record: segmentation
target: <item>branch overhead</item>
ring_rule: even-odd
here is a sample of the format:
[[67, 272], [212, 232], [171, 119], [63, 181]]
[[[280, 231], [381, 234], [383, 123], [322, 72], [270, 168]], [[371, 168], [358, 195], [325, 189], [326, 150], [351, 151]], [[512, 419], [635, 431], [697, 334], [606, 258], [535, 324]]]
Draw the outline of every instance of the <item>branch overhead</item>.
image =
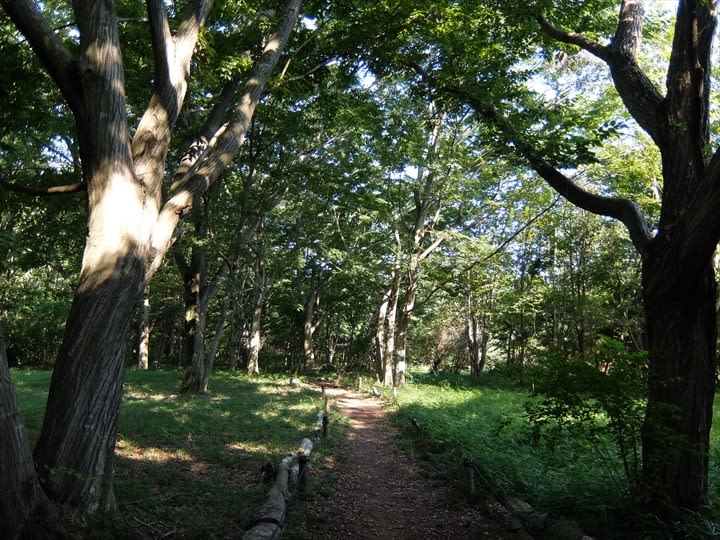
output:
[[29, 195], [40, 196], [46, 196], [72, 194], [85, 191], [86, 187], [85, 183], [81, 182], [60, 186], [55, 186], [44, 188], [38, 188], [16, 184], [5, 180], [0, 179], [0, 187], [1, 187], [9, 191], [13, 191]]
[[616, 89], [629, 113], [659, 146], [663, 143], [662, 128], [658, 119], [658, 111], [663, 102], [663, 97], [638, 64], [636, 56], [642, 35], [644, 11], [641, 1], [635, 0], [624, 0], [621, 6], [618, 25], [614, 36], [608, 46], [604, 46], [583, 35], [558, 28], [542, 17], [538, 17], [539, 24], [548, 35], [557, 41], [576, 46], [588, 52], [604, 62], [609, 68]]

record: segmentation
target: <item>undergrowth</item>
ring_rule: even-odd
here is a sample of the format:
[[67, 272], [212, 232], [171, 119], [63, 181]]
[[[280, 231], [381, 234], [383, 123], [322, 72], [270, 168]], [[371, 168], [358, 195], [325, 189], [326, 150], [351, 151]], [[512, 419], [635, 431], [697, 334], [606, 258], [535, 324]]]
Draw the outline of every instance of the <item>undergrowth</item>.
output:
[[[638, 448], [625, 446], [636, 444], [637, 414], [636, 393], [629, 397], [633, 408], [614, 400], [605, 404], [608, 408], [619, 407], [613, 414], [632, 413], [620, 430], [600, 404], [590, 411], [578, 405], [588, 421], [597, 422], [592, 430], [587, 423], [580, 429], [555, 429], [549, 419], [556, 402], [546, 402], [547, 409], [534, 409], [535, 415], [548, 421], [540, 427], [550, 436], [539, 437], [538, 426], [532, 422], [533, 407], [528, 408], [528, 403], [539, 403], [529, 389], [515, 384], [501, 374], [489, 372], [478, 379], [458, 374], [434, 375], [416, 370], [411, 376], [411, 382], [395, 398], [398, 405], [393, 417], [402, 430], [406, 448], [426, 458], [427, 465], [445, 475], [461, 489], [465, 489], [464, 462], [472, 462], [476, 470], [479, 496], [492, 495], [501, 499], [510, 496], [518, 497], [553, 516], [574, 519], [587, 534], [599, 539], [720, 538], [715, 525], [706, 518], [698, 518], [667, 532], [649, 518], [641, 521], [632, 501], [634, 477], [626, 477], [625, 472], [635, 475], [637, 463], [624, 462], [620, 451], [625, 447], [633, 460]], [[712, 433], [710, 486], [711, 497], [716, 500], [720, 486], [720, 436], [715, 428]], [[579, 420], [567, 417], [572, 424]]]

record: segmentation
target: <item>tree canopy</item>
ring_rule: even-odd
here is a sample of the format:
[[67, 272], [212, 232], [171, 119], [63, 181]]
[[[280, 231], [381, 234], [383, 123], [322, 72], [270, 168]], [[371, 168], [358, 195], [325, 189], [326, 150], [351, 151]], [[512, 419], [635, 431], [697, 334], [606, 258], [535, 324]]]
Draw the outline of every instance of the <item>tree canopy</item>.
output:
[[43, 430], [32, 454], [25, 439], [2, 444], [2, 456], [26, 462], [24, 481], [38, 487], [10, 520], [14, 532], [48, 499], [88, 515], [113, 509], [112, 462], [124, 367], [135, 362], [140, 299], [149, 298], [148, 341], [154, 365], [184, 367], [183, 389], [207, 392], [213, 366], [258, 371], [364, 370], [388, 385], [404, 385], [407, 363], [432, 365], [434, 370], [504, 368], [519, 380], [547, 354], [588, 355], [603, 334], [649, 354], [640, 492], [644, 505], [663, 519], [674, 520], [680, 510], [701, 511], [707, 500], [707, 468], [716, 361], [715, 249], [720, 236], [718, 174], [711, 63], [716, 1], [683, 0], [675, 11], [641, 0], [483, 1], [221, 2], [22, 2], [3, 1], [0, 70], [0, 327], [12, 366], [53, 366], [54, 372]]

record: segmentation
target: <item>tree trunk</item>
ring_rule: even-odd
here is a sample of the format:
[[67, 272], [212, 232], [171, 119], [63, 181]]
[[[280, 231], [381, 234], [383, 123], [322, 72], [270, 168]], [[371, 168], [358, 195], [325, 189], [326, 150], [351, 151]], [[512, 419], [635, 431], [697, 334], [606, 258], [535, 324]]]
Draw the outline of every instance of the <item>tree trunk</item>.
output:
[[241, 353], [243, 349], [242, 343], [243, 331], [245, 326], [243, 322], [244, 318], [239, 316], [236, 311], [233, 315], [233, 319], [232, 330], [230, 340], [229, 355], [230, 371], [235, 372], [240, 361]]
[[396, 356], [395, 342], [397, 325], [397, 313], [400, 278], [399, 265], [393, 269], [393, 274], [391, 288], [391, 293], [389, 298], [385, 324], [386, 328], [384, 347], [383, 385], [389, 387], [393, 387], [393, 375]]
[[[254, 305], [251, 318], [248, 340], [248, 351], [247, 374], [252, 376], [260, 374], [259, 363], [259, 355], [262, 343], [262, 318], [265, 299], [265, 287], [263, 283], [256, 283], [255, 292]], [[257, 276], [256, 279], [263, 279]]]
[[38, 481], [32, 460], [32, 452], [23, 421], [9, 371], [5, 346], [0, 335], [0, 442], [0, 516], [4, 537], [11, 539], [21, 536], [30, 538], [34, 537], [31, 527], [38, 516], [46, 515], [50, 517], [49, 502]]
[[[141, 260], [128, 254], [115, 262], [113, 257], [86, 260], [81, 282], [71, 307], [63, 341], [53, 373], [42, 431], [33, 455], [44, 489], [52, 499], [78, 509], [88, 515], [115, 508], [115, 502], [112, 484], [112, 466], [115, 447], [117, 420], [122, 393], [122, 387], [129, 328], [134, 305], [140, 297], [143, 287], [142, 279], [144, 271]], [[95, 251], [91, 247], [86, 253]]]
[[264, 246], [260, 246], [256, 254], [255, 267], [255, 280], [253, 288], [254, 299], [253, 300], [253, 307], [249, 331], [248, 358], [247, 373], [251, 376], [259, 374], [259, 355], [262, 345], [262, 319], [264, 311], [266, 298], [274, 281], [275, 273], [274, 271], [268, 274], [265, 264], [264, 254], [265, 256]]
[[[309, 296], [305, 303], [304, 310], [303, 337], [303, 350], [304, 354], [305, 368], [311, 370], [314, 366], [315, 354], [314, 349], [313, 338], [316, 327], [314, 320], [315, 311], [318, 301], [318, 288], [316, 284], [315, 276], [313, 275], [310, 280], [310, 289]], [[313, 274], [316, 272], [313, 269]]]
[[224, 330], [228, 306], [227, 307], [228, 302], [224, 301], [220, 315], [214, 329], [214, 333], [204, 362], [202, 383], [200, 389], [200, 393], [207, 393], [208, 391], [210, 378], [214, 364], [217, 352]]
[[709, 440], [715, 384], [717, 330], [716, 289], [713, 266], [709, 263], [695, 275], [686, 275], [683, 271], [676, 282], [666, 283], [665, 259], [647, 257], [644, 269], [644, 289], [649, 349], [648, 401], [643, 429], [643, 483], [650, 510], [666, 517], [674, 517], [679, 509], [699, 509], [706, 506], [709, 447]]
[[154, 334], [156, 338], [155, 346], [152, 351], [152, 367], [158, 367], [163, 363], [163, 359], [172, 355], [173, 349], [173, 344], [175, 336], [175, 318], [172, 310], [165, 308], [159, 316], [157, 317], [152, 325], [155, 330]]
[[480, 353], [481, 341], [479, 325], [476, 317], [474, 314], [470, 314], [467, 319], [466, 324], [466, 336], [470, 360], [471, 376], [479, 377], [482, 370], [480, 364]]
[[387, 312], [391, 291], [386, 291], [378, 307], [378, 311], [376, 323], [375, 336], [375, 347], [376, 355], [375, 360], [376, 374], [379, 379], [384, 376], [385, 354], [385, 348], [386, 322]]
[[411, 272], [410, 279], [406, 292], [405, 299], [399, 316], [396, 331], [397, 335], [396, 346], [395, 379], [394, 383], [396, 387], [401, 387], [405, 386], [405, 378], [407, 367], [407, 354], [408, 340], [407, 335], [409, 327], [410, 319], [413, 310], [418, 287], [419, 272]]
[[[182, 392], [199, 392], [202, 384], [204, 355], [204, 333], [206, 322], [206, 307], [203, 301], [203, 292], [205, 288], [206, 271], [205, 266], [205, 253], [203, 247], [193, 246], [190, 264], [183, 267], [184, 294], [185, 314], [181, 362], [184, 372], [181, 388]], [[179, 263], [180, 257], [176, 257]]]
[[147, 370], [149, 367], [149, 353], [150, 331], [150, 308], [149, 299], [146, 295], [142, 302], [139, 335], [138, 358], [138, 369], [143, 370]]
[[261, 347], [261, 331], [262, 309], [262, 305], [258, 302], [253, 311], [249, 341], [249, 348], [247, 372], [250, 376], [258, 375], [260, 373], [259, 364], [259, 355]]
[[144, 289], [146, 232], [143, 227], [148, 221], [145, 187], [137, 180], [130, 150], [130, 134], [126, 120], [123, 71], [116, 17], [111, 3], [99, 3], [93, 6], [76, 2], [76, 16], [88, 24], [81, 27], [80, 45], [82, 62], [76, 83], [82, 87], [82, 96], [73, 96], [75, 107], [84, 179], [87, 189], [89, 217], [87, 237], [80, 276], [53, 373], [42, 430], [33, 455], [45, 492], [54, 500], [87, 515], [115, 508], [112, 478], [117, 419], [122, 393], [123, 371], [128, 345], [129, 327], [134, 308]]

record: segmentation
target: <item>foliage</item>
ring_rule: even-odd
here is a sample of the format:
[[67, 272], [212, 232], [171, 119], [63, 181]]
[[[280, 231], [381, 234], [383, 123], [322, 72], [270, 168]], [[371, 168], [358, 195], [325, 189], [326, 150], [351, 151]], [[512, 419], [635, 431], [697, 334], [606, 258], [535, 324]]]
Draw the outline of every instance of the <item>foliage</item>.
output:
[[[535, 440], [541, 439], [552, 447], [567, 433], [575, 440], [584, 439], [595, 452], [598, 461], [608, 468], [609, 475], [625, 486], [630, 496], [635, 498], [639, 494], [641, 446], [640, 433], [644, 414], [646, 390], [646, 352], [631, 352], [622, 342], [600, 335], [598, 342], [589, 354], [583, 357], [567, 358], [550, 352], [542, 355], [539, 366], [534, 373], [534, 386], [536, 398], [528, 403], [526, 409]], [[607, 448], [607, 440], [614, 442], [614, 448]]]
[[[637, 487], [639, 426], [643, 403], [644, 362], [610, 338], [591, 344], [598, 331], [641, 348], [645, 342], [639, 297], [639, 262], [621, 227], [561, 205], [481, 111], [472, 112], [457, 91], [478, 97], [551, 164], [563, 168], [590, 191], [635, 199], [653, 225], [658, 219], [662, 190], [659, 151], [629, 118], [604, 71], [586, 55], [552, 41], [537, 24], [536, 15], [595, 39], [612, 35], [618, 3], [613, 0], [410, 2], [356, 0], [336, 3], [306, 2], [305, 19], [290, 42], [283, 72], [271, 82], [241, 155], [217, 188], [207, 237], [192, 239], [186, 226], [185, 239], [207, 248], [209, 276], [230, 259], [233, 270], [222, 290], [236, 312], [220, 345], [219, 366], [229, 355], [233, 331], [251, 313], [260, 252], [275, 281], [264, 308], [263, 337], [268, 368], [297, 367], [303, 332], [303, 303], [316, 283], [321, 292], [315, 315], [318, 363], [340, 371], [372, 366], [371, 335], [375, 307], [389, 276], [395, 225], [409, 242], [413, 198], [419, 187], [418, 169], [432, 170], [438, 185], [432, 201], [442, 210], [437, 226], [444, 244], [424, 266], [410, 332], [410, 358], [418, 364], [433, 359], [464, 370], [468, 356], [463, 325], [475, 315], [489, 336], [490, 366], [534, 383], [539, 396], [527, 413], [553, 467], [572, 449], [603, 459], [606, 469], [596, 477], [610, 478], [633, 495]], [[11, 356], [24, 366], [51, 363], [60, 340], [72, 285], [72, 269], [78, 267], [86, 217], [79, 196], [28, 203], [28, 196], [0, 190], [0, 328], [8, 338]], [[76, 182], [79, 166], [73, 123], [51, 82], [6, 20], [2, 20], [0, 102], [13, 105], [0, 108], [0, 178], [34, 187]], [[171, 171], [225, 82], [245, 75], [278, 2], [217, 2], [197, 48], [186, 109], [179, 120], [167, 163]], [[119, 2], [131, 124], [142, 114], [152, 73], [142, 5]], [[177, 278], [165, 268], [157, 275], [150, 290], [153, 322], [151, 355], [164, 365], [175, 364], [178, 326], [183, 317]], [[509, 411], [482, 409], [482, 415], [496, 424], [475, 442], [453, 433], [476, 419], [463, 413], [445, 427], [431, 419], [438, 432], [431, 455], [467, 444], [474, 460], [505, 435], [509, 448], [527, 451], [519, 421], [503, 422], [501, 415], [518, 416], [514, 397]], [[655, 81], [665, 80], [657, 64], [669, 55], [669, 17], [651, 7], [641, 59]], [[545, 487], [541, 474], [558, 475], [537, 461], [537, 471], [527, 471], [510, 461], [493, 469], [493, 488], [505, 493], [531, 481]], [[427, 159], [427, 134], [432, 125], [432, 109], [446, 117], [436, 159]], [[45, 2], [64, 41], [74, 41], [66, 4]], [[472, 401], [476, 388], [463, 382], [468, 395], [454, 396], [458, 374], [442, 388], [455, 399]], [[262, 222], [251, 239], [238, 247], [239, 232], [255, 219]], [[559, 507], [572, 504], [556, 487], [541, 488], [554, 493]], [[419, 412], [433, 417], [441, 401]], [[212, 320], [219, 318], [219, 301], [210, 307]], [[581, 477], [587, 464], [577, 464], [571, 474]]]
[[[628, 496], [620, 454], [615, 444], [616, 433], [610, 426], [609, 416], [596, 405], [586, 414], [581, 402], [588, 394], [574, 400], [567, 398], [568, 406], [556, 405], [553, 410], [576, 411], [577, 416], [591, 416], [581, 430], [576, 420], [564, 415], [564, 429], [558, 430], [552, 418], [540, 428], [544, 433], [542, 443], [533, 436], [534, 426], [530, 421], [526, 406], [529, 400], [538, 401], [528, 390], [497, 370], [490, 370], [476, 380], [466, 373], [433, 375], [416, 367], [412, 370], [410, 386], [399, 392], [394, 418], [402, 432], [407, 450], [425, 457], [429, 469], [451, 479], [460, 490], [466, 485], [462, 461], [469, 459], [480, 473], [477, 480], [481, 494], [499, 497], [514, 496], [524, 499], [540, 510], [577, 521], [585, 533], [597, 538], [634, 540], [639, 539], [717, 538], [717, 526], [705, 516], [699, 516], [669, 528], [652, 517], [639, 513]], [[620, 408], [624, 402], [633, 410], [617, 413], [628, 437], [635, 428], [631, 415], [637, 415], [642, 401], [630, 401], [610, 388], [612, 379], [627, 386], [628, 391], [635, 392], [639, 383], [628, 378], [642, 370], [643, 357], [629, 352], [611, 339], [599, 346], [598, 361], [620, 358], [628, 363], [625, 376], [606, 374], [600, 382], [605, 388], [600, 397], [610, 409]], [[710, 492], [716, 499], [720, 478], [720, 430], [714, 428], [712, 434]], [[585, 368], [580, 367], [574, 371], [587, 374]], [[412, 419], [419, 421], [420, 430], [413, 425]], [[559, 381], [555, 393], [562, 393]], [[553, 438], [554, 445], [545, 444]]]

